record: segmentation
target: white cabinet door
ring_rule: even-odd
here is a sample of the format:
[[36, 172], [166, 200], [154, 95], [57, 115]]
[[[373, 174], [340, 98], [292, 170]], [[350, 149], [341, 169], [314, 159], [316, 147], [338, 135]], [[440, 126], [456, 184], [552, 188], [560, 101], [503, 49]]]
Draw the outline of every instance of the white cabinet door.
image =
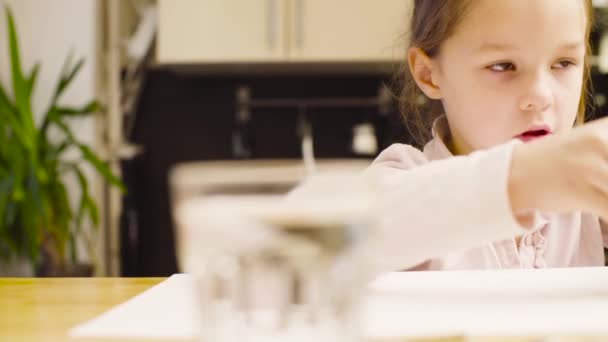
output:
[[157, 62], [162, 63], [215, 63], [238, 62], [264, 62], [284, 60], [286, 55], [285, 22], [286, 0], [159, 0], [159, 30], [157, 38]]
[[413, 0], [291, 0], [289, 4], [291, 15], [289, 22], [290, 40], [289, 55], [291, 60], [307, 62], [367, 62], [400, 60], [404, 58], [405, 34], [409, 27], [409, 21]]

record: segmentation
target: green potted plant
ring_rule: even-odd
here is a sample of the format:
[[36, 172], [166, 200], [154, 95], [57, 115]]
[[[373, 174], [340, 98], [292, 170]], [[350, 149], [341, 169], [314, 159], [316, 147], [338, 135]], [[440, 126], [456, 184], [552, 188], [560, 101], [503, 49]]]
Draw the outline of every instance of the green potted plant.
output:
[[[21, 66], [17, 35], [11, 11], [6, 6], [7, 31], [11, 69], [12, 95], [0, 83], [0, 264], [8, 265], [17, 260], [25, 260], [37, 275], [71, 275], [70, 269], [78, 263], [76, 243], [81, 237], [86, 241], [82, 228], [84, 219], [88, 216], [95, 227], [98, 223], [97, 207], [90, 194], [88, 183], [81, 166], [88, 162], [109, 183], [124, 190], [124, 185], [88, 146], [76, 139], [66, 121], [72, 118], [90, 115], [101, 110], [100, 104], [93, 100], [78, 108], [62, 106], [59, 102], [62, 94], [76, 76], [83, 65], [82, 59], [75, 63], [68, 56], [58, 80], [48, 108], [39, 124], [35, 123], [31, 106], [31, 100], [40, 64], [36, 64], [28, 74], [24, 73]], [[65, 179], [70, 173], [78, 180], [80, 195], [77, 207], [72, 208], [67, 194]], [[77, 160], [66, 160], [65, 153], [75, 148], [81, 157]], [[49, 133], [51, 129], [60, 132], [52, 137]], [[92, 247], [88, 241], [89, 253]]]

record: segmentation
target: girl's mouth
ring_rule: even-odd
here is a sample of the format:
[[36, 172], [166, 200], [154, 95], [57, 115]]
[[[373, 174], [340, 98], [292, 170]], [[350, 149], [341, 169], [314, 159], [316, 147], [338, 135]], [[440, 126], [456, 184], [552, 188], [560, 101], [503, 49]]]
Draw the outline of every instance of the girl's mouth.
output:
[[547, 128], [540, 128], [536, 129], [531, 129], [515, 137], [518, 139], [524, 142], [528, 142], [537, 139], [541, 138], [550, 134], [551, 134], [551, 130]]

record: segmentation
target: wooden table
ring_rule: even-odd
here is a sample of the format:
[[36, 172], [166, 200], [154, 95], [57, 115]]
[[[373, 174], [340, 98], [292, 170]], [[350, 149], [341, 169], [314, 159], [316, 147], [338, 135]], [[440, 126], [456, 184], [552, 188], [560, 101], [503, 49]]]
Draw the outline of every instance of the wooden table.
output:
[[[114, 306], [127, 300], [164, 280], [164, 278], [0, 278], [0, 342], [27, 341], [94, 341], [90, 339], [70, 339], [66, 333], [71, 327], [84, 322], [100, 314]], [[477, 342], [482, 341], [503, 342], [544, 341], [543, 339], [449, 338], [431, 340], [435, 342], [453, 342], [458, 341]], [[566, 339], [547, 339], [546, 341], [588, 341], [583, 338], [568, 338]], [[377, 342], [399, 342], [407, 340], [396, 340], [392, 339], [388, 341]], [[105, 339], [99, 341], [112, 342], [118, 341]]]
[[68, 338], [67, 331], [72, 327], [96, 316], [116, 305], [121, 303], [164, 280], [164, 278], [0, 278], [0, 341], [77, 341]]

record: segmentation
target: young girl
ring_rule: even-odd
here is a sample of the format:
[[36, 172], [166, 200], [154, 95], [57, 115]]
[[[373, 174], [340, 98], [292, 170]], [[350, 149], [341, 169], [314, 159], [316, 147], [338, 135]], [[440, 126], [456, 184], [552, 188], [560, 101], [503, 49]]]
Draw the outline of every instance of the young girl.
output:
[[[421, 123], [432, 119], [432, 138], [421, 151], [406, 145], [394, 144], [381, 153], [367, 171], [367, 175], [382, 184], [383, 218], [381, 226], [383, 265], [387, 270], [401, 269], [424, 270], [567, 267], [576, 266], [600, 266], [604, 264], [603, 246], [608, 240], [598, 217], [608, 218], [608, 121], [602, 120], [582, 126], [589, 79], [589, 36], [592, 23], [591, 0], [415, 0], [407, 59], [409, 81], [401, 94], [405, 117]], [[428, 99], [426, 108], [418, 108], [421, 92]]]
[[[381, 185], [381, 221], [376, 249], [380, 270], [440, 270], [600, 266], [604, 264], [603, 247], [608, 240], [599, 217], [608, 219], [608, 120], [599, 120], [583, 126], [589, 77], [589, 36], [592, 23], [591, 0], [415, 0], [407, 56], [407, 82], [401, 95], [406, 118], [419, 124], [433, 121], [426, 133], [432, 132], [432, 138], [421, 151], [409, 145], [394, 144], [381, 153], [365, 173], [370, 180]], [[418, 108], [422, 94], [428, 100], [425, 108]]]

